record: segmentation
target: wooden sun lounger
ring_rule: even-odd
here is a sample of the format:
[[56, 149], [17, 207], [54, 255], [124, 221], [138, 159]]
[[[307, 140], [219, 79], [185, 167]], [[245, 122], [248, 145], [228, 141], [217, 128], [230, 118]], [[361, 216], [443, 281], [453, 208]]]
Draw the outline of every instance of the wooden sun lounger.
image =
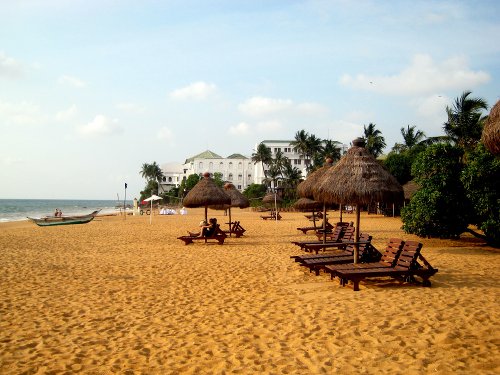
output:
[[372, 236], [363, 233], [360, 237], [360, 241], [356, 242], [349, 242], [345, 250], [339, 251], [329, 254], [331, 256], [324, 256], [313, 258], [303, 259], [299, 261], [301, 266], [309, 267], [311, 273], [314, 271], [318, 276], [321, 270], [327, 265], [353, 263], [354, 261], [354, 249], [357, 244], [359, 247], [359, 260], [362, 262], [376, 262], [381, 258], [382, 254], [372, 246], [371, 242]]
[[[418, 276], [423, 279], [422, 284], [425, 287], [430, 287], [431, 285], [429, 278], [439, 271], [433, 268], [425, 259], [421, 254], [422, 244], [415, 241], [407, 241], [404, 245], [403, 249], [398, 257], [394, 267], [374, 268], [365, 268], [354, 267], [350, 269], [338, 269], [332, 272], [332, 277], [336, 276], [340, 278], [341, 285], [345, 286], [350, 281], [352, 282], [354, 291], [359, 291], [359, 282], [365, 278], [378, 277], [387, 277], [400, 278], [404, 281], [415, 282], [414, 276]], [[419, 264], [418, 260], [422, 261], [424, 265]]]
[[[320, 225], [314, 226], [302, 227], [298, 227], [297, 230], [299, 230], [303, 232], [305, 234], [307, 234], [308, 231], [317, 231], [322, 229], [323, 225], [321, 223]], [[324, 225], [326, 225], [326, 229], [331, 231], [333, 228], [333, 226], [328, 222]]]
[[218, 223], [215, 232], [210, 236], [181, 236], [177, 238], [183, 241], [184, 241], [185, 245], [189, 245], [190, 244], [195, 242], [193, 241], [204, 241], [204, 243], [206, 243], [210, 240], [214, 240], [218, 242], [219, 246], [223, 244], [226, 237], [227, 237], [226, 233], [220, 229], [220, 225], [219, 227]]
[[[343, 228], [344, 232], [344, 233], [351, 230], [354, 232], [354, 229], [353, 222], [340, 222], [336, 223], [335, 227], [339, 226]], [[320, 227], [316, 232], [315, 234], [320, 242], [324, 237], [324, 230]], [[334, 237], [333, 232], [329, 229], [327, 228], [326, 238], [331, 241], [331, 237]]]
[[279, 213], [280, 212], [276, 213], [273, 210], [270, 215], [261, 215], [260, 217], [264, 220], [272, 219], [273, 220], [281, 220], [282, 217], [281, 216]]
[[233, 221], [235, 222], [230, 222], [225, 224], [229, 224], [229, 230], [223, 232], [230, 235], [235, 234], [235, 237], [238, 238], [242, 236], [246, 230], [241, 226], [240, 221]]
[[[330, 243], [337, 243], [341, 242], [341, 238], [343, 237], [344, 233], [344, 232], [343, 228], [339, 226], [340, 227], [335, 227], [333, 231], [332, 239], [327, 242]], [[315, 244], [324, 243], [321, 241], [292, 241], [292, 244], [299, 246], [302, 250], [307, 245], [311, 244]]]

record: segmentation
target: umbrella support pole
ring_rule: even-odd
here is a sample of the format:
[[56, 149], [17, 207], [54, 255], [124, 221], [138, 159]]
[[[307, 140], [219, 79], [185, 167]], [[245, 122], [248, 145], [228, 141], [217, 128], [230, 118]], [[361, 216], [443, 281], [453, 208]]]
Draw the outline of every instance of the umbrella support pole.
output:
[[356, 205], [356, 220], [355, 237], [354, 256], [354, 264], [358, 264], [359, 252], [359, 233], [360, 213], [360, 205], [358, 202]]

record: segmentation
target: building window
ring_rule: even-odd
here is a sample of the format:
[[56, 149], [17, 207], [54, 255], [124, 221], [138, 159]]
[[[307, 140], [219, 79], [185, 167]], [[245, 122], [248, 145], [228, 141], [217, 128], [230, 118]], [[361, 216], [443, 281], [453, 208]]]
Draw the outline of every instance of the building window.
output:
[[172, 177], [169, 177], [168, 180], [170, 182], [172, 182]]
[[228, 178], [228, 180], [232, 181], [233, 179], [233, 174], [231, 173], [229, 173]]
[[166, 177], [165, 176], [162, 178], [162, 182], [166, 182]]
[[279, 148], [274, 148], [274, 153], [276, 153], [282, 149]]
[[199, 162], [199, 164], [198, 169], [201, 170], [203, 169], [203, 162]]
[[229, 162], [228, 168], [231, 169], [232, 169], [233, 165], [232, 162]]
[[238, 181], [242, 181], [242, 174], [238, 174]]
[[242, 169], [243, 166], [241, 161], [240, 163], [239, 161], [238, 165], [238, 169]]
[[209, 171], [212, 171], [213, 169], [213, 164], [211, 161], [209, 164]]
[[241, 184], [240, 186], [239, 184], [237, 187], [238, 190], [241, 190], [242, 188]]
[[219, 165], [219, 170], [223, 170], [224, 169], [223, 166], [223, 162], [220, 162]]
[[301, 165], [301, 159], [294, 159], [294, 165]]
[[250, 175], [249, 173], [247, 176], [248, 181], [250, 181], [252, 177], [251, 173]]

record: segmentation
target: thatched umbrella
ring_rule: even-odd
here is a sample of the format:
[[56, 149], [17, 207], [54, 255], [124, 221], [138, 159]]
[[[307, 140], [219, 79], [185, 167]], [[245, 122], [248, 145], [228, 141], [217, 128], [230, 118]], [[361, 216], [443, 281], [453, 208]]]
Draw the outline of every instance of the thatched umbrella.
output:
[[231, 205], [231, 199], [221, 188], [220, 189], [210, 177], [210, 173], [206, 172], [203, 179], [200, 180], [188, 193], [183, 200], [183, 205], [188, 208], [205, 207], [205, 221], [209, 220], [208, 219], [207, 211], [209, 206], [222, 205], [226, 204]]
[[487, 120], [486, 121], [482, 134], [482, 141], [491, 153], [495, 155], [500, 155], [500, 99], [493, 107], [491, 110]]
[[316, 211], [320, 209], [322, 209], [323, 205], [321, 202], [315, 201], [309, 198], [300, 198], [294, 203], [293, 207], [296, 209], [303, 211], [312, 211], [313, 224], [316, 229]]
[[412, 196], [420, 189], [420, 187], [413, 179], [402, 186], [404, 193], [404, 199], [407, 200], [411, 200]]
[[224, 193], [230, 197], [231, 202], [230, 204], [226, 204], [211, 206], [209, 207], [213, 209], [224, 210], [229, 209], [229, 224], [231, 230], [231, 207], [239, 207], [240, 209], [249, 207], [250, 203], [248, 199], [240, 192], [236, 189], [234, 185], [230, 183], [226, 183], [224, 186]]
[[283, 199], [275, 192], [273, 193], [268, 193], [263, 197], [262, 202], [265, 204], [274, 205], [274, 207], [276, 215], [276, 222], [278, 219], [278, 209], [277, 205], [283, 201]]
[[[401, 185], [397, 181], [365, 148], [365, 141], [360, 138], [353, 141], [353, 145], [334, 167], [328, 170], [319, 185], [314, 192], [314, 199], [329, 203], [337, 203], [346, 202], [355, 203], [356, 207], [356, 225], [355, 236], [356, 242], [359, 242], [359, 237], [360, 205], [369, 203], [373, 201], [386, 202], [403, 201], [403, 190]], [[359, 246], [355, 245], [354, 262], [357, 263]]]

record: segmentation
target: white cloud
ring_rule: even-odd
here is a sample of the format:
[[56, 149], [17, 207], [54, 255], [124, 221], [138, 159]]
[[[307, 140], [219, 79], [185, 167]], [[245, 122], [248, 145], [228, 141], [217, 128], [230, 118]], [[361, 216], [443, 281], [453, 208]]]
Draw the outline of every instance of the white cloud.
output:
[[22, 164], [24, 161], [21, 159], [14, 157], [13, 157], [8, 156], [1, 159], [0, 160], [2, 165], [7, 166], [11, 166], [19, 164]]
[[119, 125], [117, 119], [109, 119], [103, 115], [97, 115], [94, 120], [85, 125], [80, 127], [78, 130], [81, 135], [88, 136], [103, 136], [119, 134], [123, 132], [123, 129]]
[[250, 128], [249, 124], [248, 124], [244, 122], [240, 122], [240, 123], [234, 126], [231, 126], [229, 129], [229, 133], [235, 135], [244, 135], [249, 134]]
[[307, 115], [315, 115], [313, 116], [323, 115], [328, 113], [328, 108], [320, 104], [311, 102], [305, 102], [297, 105], [296, 108], [299, 113]]
[[443, 114], [445, 114], [445, 108], [450, 105], [451, 99], [445, 96], [439, 95], [434, 95], [426, 97], [415, 99], [411, 103], [416, 109], [418, 114], [421, 116], [431, 118], [438, 116], [442, 117]]
[[41, 124], [46, 122], [47, 118], [41, 111], [40, 107], [36, 104], [28, 102], [15, 103], [9, 102], [0, 101], [0, 121], [3, 117], [7, 123], [22, 125], [34, 125]]
[[76, 77], [67, 75], [62, 75], [58, 80], [59, 83], [65, 85], [71, 86], [77, 88], [82, 88], [86, 86], [86, 83], [80, 79]]
[[265, 121], [258, 123], [256, 127], [259, 132], [265, 134], [274, 133], [279, 131], [283, 129], [282, 123], [276, 120], [271, 120], [269, 121]]
[[162, 141], [166, 141], [170, 143], [173, 141], [173, 134], [171, 130], [167, 127], [161, 127], [157, 134], [157, 138]]
[[414, 57], [410, 65], [398, 74], [391, 76], [369, 76], [362, 74], [358, 74], [355, 78], [348, 74], [344, 74], [340, 79], [341, 84], [354, 89], [370, 91], [391, 95], [423, 95], [451, 89], [457, 89], [472, 88], [487, 82], [490, 80], [490, 76], [486, 72], [480, 71], [474, 71], [469, 68], [467, 60], [461, 57], [454, 57], [446, 60], [441, 63], [436, 63], [429, 55], [419, 54]]
[[191, 84], [185, 87], [172, 91], [169, 96], [174, 99], [184, 100], [189, 99], [202, 100], [207, 98], [216, 91], [217, 88], [215, 84], [203, 82], [204, 81], [200, 81]]
[[333, 122], [329, 127], [329, 138], [341, 142], [348, 145], [353, 140], [363, 134], [363, 125], [358, 123], [345, 120], [339, 120]]
[[267, 115], [279, 112], [292, 108], [293, 104], [292, 100], [286, 99], [277, 99], [262, 97], [253, 97], [238, 106], [238, 109], [243, 113], [247, 115], [256, 117], [260, 116]]
[[133, 103], [128, 102], [130, 103], [120, 103], [116, 104], [116, 108], [125, 112], [136, 114], [144, 113], [145, 112], [145, 108], [143, 106]]
[[70, 120], [74, 118], [74, 117], [77, 113], [77, 109], [76, 105], [73, 104], [73, 105], [66, 109], [58, 112], [55, 116], [56, 120], [60, 122], [65, 122]]
[[23, 74], [23, 65], [18, 61], [8, 56], [2, 51], [0, 51], [0, 76], [4, 76], [10, 78], [17, 78]]

